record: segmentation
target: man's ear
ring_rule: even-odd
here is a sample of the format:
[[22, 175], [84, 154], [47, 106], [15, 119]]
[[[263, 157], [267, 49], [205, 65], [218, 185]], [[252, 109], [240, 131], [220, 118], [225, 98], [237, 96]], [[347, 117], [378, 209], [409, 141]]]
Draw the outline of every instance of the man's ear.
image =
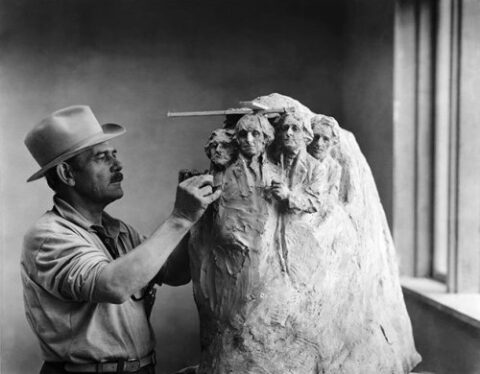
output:
[[72, 187], [75, 186], [75, 180], [73, 174], [72, 169], [70, 165], [64, 162], [63, 162], [54, 167], [56, 168], [56, 172], [60, 180], [67, 185]]

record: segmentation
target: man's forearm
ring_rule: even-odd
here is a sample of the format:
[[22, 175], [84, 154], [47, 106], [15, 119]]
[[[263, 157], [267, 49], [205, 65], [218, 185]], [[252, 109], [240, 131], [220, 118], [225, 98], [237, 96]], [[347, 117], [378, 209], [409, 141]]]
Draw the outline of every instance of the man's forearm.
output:
[[95, 301], [102, 302], [121, 303], [125, 301], [133, 294], [142, 288], [151, 280], [155, 277], [169, 256], [179, 244], [184, 236], [187, 234], [193, 223], [186, 219], [172, 214], [152, 235], [152, 236], [126, 255], [119, 258], [106, 265], [100, 273], [96, 282], [94, 297]]

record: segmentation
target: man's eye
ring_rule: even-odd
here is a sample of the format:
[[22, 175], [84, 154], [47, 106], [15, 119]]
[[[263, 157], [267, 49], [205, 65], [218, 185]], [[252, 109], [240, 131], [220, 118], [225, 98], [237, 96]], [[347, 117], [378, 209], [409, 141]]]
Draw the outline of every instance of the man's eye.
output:
[[294, 132], [297, 132], [301, 129], [297, 126], [293, 126], [292, 129]]
[[242, 138], [247, 136], [247, 132], [243, 130], [239, 132], [239, 137], [243, 137]]
[[254, 137], [259, 137], [260, 136], [260, 132], [256, 131], [253, 131], [252, 134]]

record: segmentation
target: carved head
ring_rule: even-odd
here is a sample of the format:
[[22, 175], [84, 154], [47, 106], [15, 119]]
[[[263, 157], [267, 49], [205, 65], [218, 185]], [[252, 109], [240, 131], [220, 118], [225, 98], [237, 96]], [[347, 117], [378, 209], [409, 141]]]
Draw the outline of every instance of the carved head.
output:
[[309, 121], [297, 113], [293, 112], [288, 112], [279, 117], [277, 131], [279, 144], [284, 152], [296, 154], [300, 149], [305, 149], [307, 144], [309, 144], [313, 138], [313, 133]]
[[273, 128], [267, 119], [267, 118], [260, 114], [247, 114], [238, 121], [235, 127], [235, 136], [239, 145], [240, 151], [247, 158], [257, 157], [264, 153], [265, 149], [274, 139], [274, 132]]
[[234, 140], [234, 131], [230, 129], [217, 129], [213, 131], [204, 147], [206, 155], [211, 161], [214, 167], [219, 169], [223, 169], [227, 166], [234, 161], [237, 153], [237, 145]]
[[332, 117], [321, 115], [317, 115], [312, 118], [311, 123], [314, 136], [312, 141], [308, 147], [308, 152], [314, 157], [319, 160], [323, 160], [334, 145], [338, 143], [339, 137], [339, 126], [337, 121]]

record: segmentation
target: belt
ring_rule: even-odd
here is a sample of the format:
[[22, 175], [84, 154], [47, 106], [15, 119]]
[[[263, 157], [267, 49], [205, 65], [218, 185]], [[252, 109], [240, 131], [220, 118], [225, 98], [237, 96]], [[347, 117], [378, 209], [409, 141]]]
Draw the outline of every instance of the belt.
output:
[[155, 352], [154, 352], [140, 359], [119, 359], [116, 361], [110, 361], [87, 364], [83, 364], [65, 363], [64, 368], [67, 372], [84, 373], [133, 373], [148, 365], [156, 364]]

